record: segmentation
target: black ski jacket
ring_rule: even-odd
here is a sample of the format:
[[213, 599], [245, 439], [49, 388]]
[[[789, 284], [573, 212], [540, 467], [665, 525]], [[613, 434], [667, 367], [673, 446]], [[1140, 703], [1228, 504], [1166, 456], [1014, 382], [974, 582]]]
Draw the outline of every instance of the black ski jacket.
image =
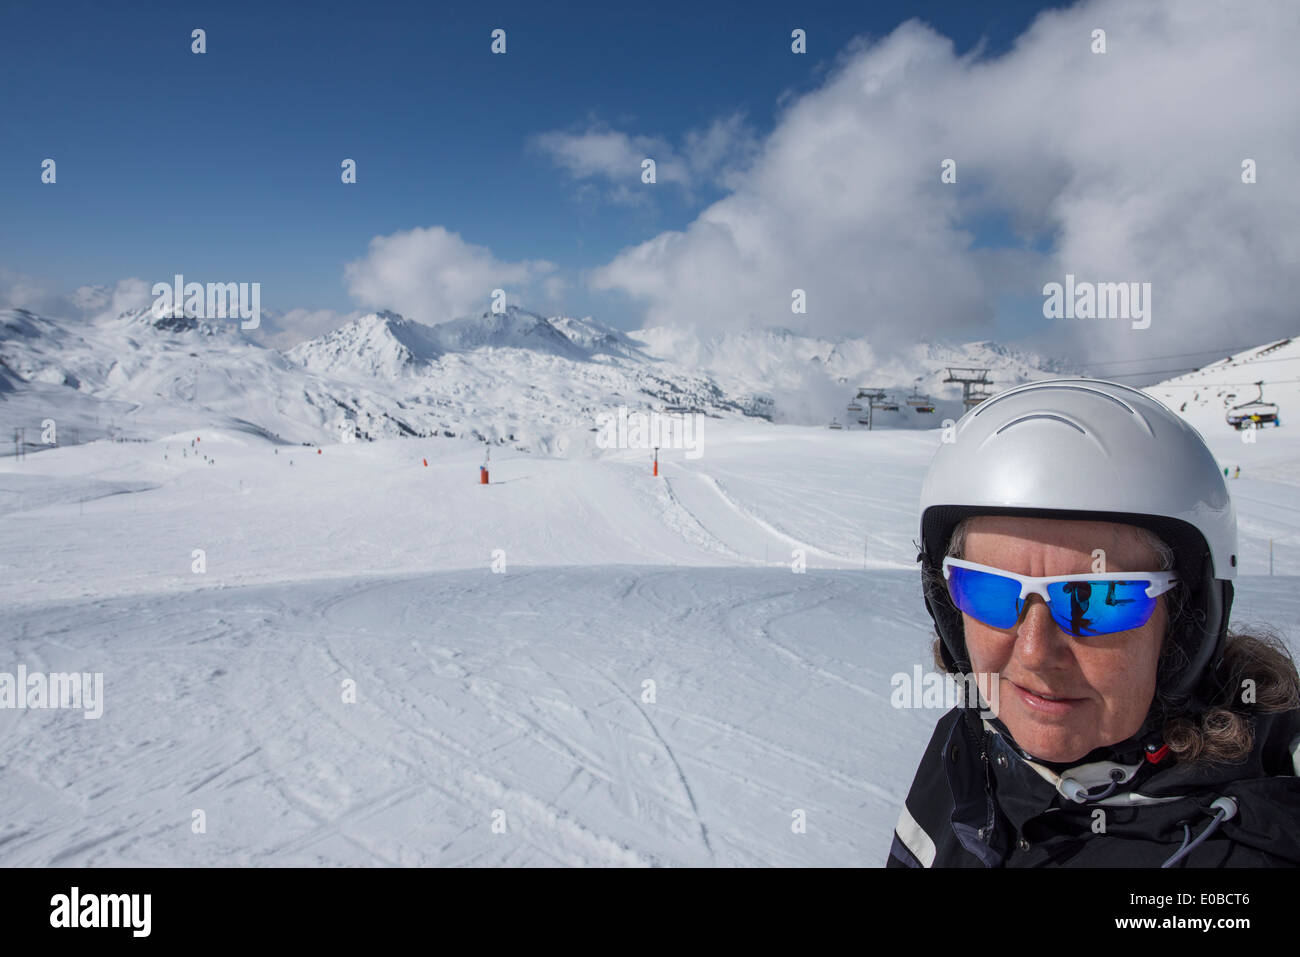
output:
[[[974, 709], [956, 708], [940, 718], [901, 812], [887, 863], [891, 867], [1161, 867], [1187, 843], [1194, 842], [1210, 827], [1207, 838], [1173, 866], [1202, 867], [1300, 866], [1300, 710], [1255, 715], [1255, 748], [1246, 761], [1231, 765], [1204, 763], [1179, 764], [1168, 752], [1158, 763], [1138, 752], [1127, 760], [1095, 760], [1070, 767], [1034, 762]], [[1236, 804], [1233, 815], [1214, 824], [1229, 804]], [[1211, 806], [1219, 798], [1230, 798], [1216, 809]]]

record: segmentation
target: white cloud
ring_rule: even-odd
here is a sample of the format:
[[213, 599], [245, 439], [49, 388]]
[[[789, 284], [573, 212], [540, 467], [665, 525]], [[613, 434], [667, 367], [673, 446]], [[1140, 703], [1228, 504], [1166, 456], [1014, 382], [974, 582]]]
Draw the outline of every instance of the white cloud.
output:
[[323, 335], [362, 315], [360, 311], [342, 313], [328, 309], [315, 310], [303, 308], [295, 308], [283, 313], [264, 307], [260, 325], [256, 329], [245, 331], [246, 335], [265, 346], [285, 350], [303, 341]]
[[556, 275], [548, 277], [540, 283], [541, 303], [551, 314], [564, 313], [564, 299], [570, 288], [570, 281], [560, 276]]
[[489, 307], [492, 289], [504, 288], [510, 303], [526, 302], [535, 282], [555, 270], [552, 263], [541, 260], [506, 262], [496, 259], [488, 248], [467, 243], [457, 234], [435, 225], [372, 238], [366, 256], [345, 265], [345, 283], [352, 298], [363, 307], [393, 310], [418, 321], [434, 324]]
[[117, 281], [107, 292], [106, 302], [97, 316], [117, 316], [124, 312], [149, 306], [154, 300], [151, 290], [152, 284], [142, 279], [132, 277]]
[[687, 131], [677, 147], [661, 136], [633, 135], [594, 122], [581, 133], [552, 131], [537, 135], [530, 142], [531, 147], [543, 153], [578, 181], [604, 181], [610, 189], [605, 197], [611, 201], [629, 204], [648, 201], [642, 178], [644, 159], [654, 159], [656, 185], [674, 185], [683, 189], [688, 199], [692, 199], [695, 191], [705, 186], [730, 184], [738, 170], [751, 160], [757, 149], [757, 139], [741, 113], [714, 120], [707, 128]]
[[0, 266], [0, 307], [24, 309], [40, 314], [67, 315], [75, 314], [75, 310], [67, 298], [59, 292], [58, 285], [51, 280], [20, 273]]
[[688, 131], [685, 135], [682, 152], [695, 180], [731, 187], [739, 181], [739, 175], [759, 152], [759, 141], [743, 114], [738, 113], [716, 119], [706, 128]]
[[[924, 335], [987, 337], [1002, 296], [1026, 301], [1020, 327], [1060, 353], [1084, 357], [1185, 352], [1198, 345], [1245, 344], [1293, 332], [1300, 289], [1300, 189], [1291, 160], [1300, 153], [1300, 116], [1292, 103], [1300, 82], [1300, 25], [1293, 4], [1099, 0], [1042, 14], [1008, 53], [994, 59], [955, 55], [950, 41], [914, 20], [875, 44], [854, 43], [820, 89], [790, 101], [751, 166], [730, 176], [731, 194], [708, 207], [684, 230], [664, 233], [624, 251], [591, 275], [593, 289], [630, 294], [643, 303], [649, 323], [687, 323], [709, 327], [772, 323], [821, 334], [869, 334], [880, 348], [893, 349]], [[1043, 319], [1041, 287], [1068, 273], [1095, 281], [1144, 281], [1153, 283], [1153, 323], [1141, 332], [1122, 322]], [[973, 248], [975, 226], [987, 217], [1007, 222], [1027, 240], [1007, 249]], [[1260, 165], [1257, 185], [1241, 184], [1241, 161], [1249, 156]], [[1108, 53], [1090, 53], [1091, 33], [1099, 25], [1107, 30]], [[807, 292], [808, 316], [791, 314], [791, 290]], [[957, 185], [940, 183], [940, 163], [957, 160]], [[1049, 243], [1045, 255], [1032, 251], [1029, 236]], [[708, 137], [695, 147], [709, 155]]]
[[640, 181], [642, 161], [648, 157], [656, 158], [656, 164], [662, 166], [663, 181], [686, 183], [686, 166], [676, 160], [666, 141], [646, 136], [632, 136], [626, 133], [605, 129], [590, 129], [578, 134], [555, 131], [540, 134], [534, 138], [533, 145], [544, 152], [576, 178], [603, 177], [615, 183]]
[[65, 294], [53, 280], [19, 273], [0, 267], [0, 306], [27, 309], [38, 314], [56, 317], [80, 317], [92, 319], [118, 315], [128, 310], [147, 306], [154, 300], [150, 293], [150, 285], [141, 279], [132, 277], [119, 280], [112, 285], [84, 285], [76, 289], [71, 295]]

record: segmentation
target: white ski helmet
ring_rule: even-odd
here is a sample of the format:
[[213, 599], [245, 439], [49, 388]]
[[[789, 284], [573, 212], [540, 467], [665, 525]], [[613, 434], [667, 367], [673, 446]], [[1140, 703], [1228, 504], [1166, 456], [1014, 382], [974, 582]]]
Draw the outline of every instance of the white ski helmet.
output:
[[953, 529], [963, 518], [978, 514], [1022, 514], [1037, 517], [1117, 522], [1150, 529], [1174, 549], [1185, 611], [1172, 637], [1183, 653], [1162, 669], [1159, 686], [1168, 695], [1190, 698], [1219, 664], [1232, 600], [1237, 561], [1236, 514], [1219, 466], [1197, 431], [1158, 401], [1134, 388], [1105, 380], [1066, 378], [1027, 383], [993, 396], [964, 414], [937, 450], [923, 484], [920, 505], [920, 553], [925, 601], [941, 640], [945, 663], [956, 672], [970, 671], [960, 614], [951, 602], [940, 571]]

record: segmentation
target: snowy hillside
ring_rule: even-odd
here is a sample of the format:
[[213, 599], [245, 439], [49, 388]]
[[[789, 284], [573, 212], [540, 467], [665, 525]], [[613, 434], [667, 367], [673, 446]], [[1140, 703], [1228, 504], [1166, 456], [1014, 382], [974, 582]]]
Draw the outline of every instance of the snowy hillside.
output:
[[[864, 339], [830, 342], [776, 330], [702, 340], [685, 332], [659, 329], [625, 335], [590, 318], [544, 317], [512, 306], [499, 316], [488, 312], [428, 327], [391, 312], [373, 313], [282, 353], [242, 336], [236, 323], [136, 312], [93, 323], [57, 320], [20, 310], [0, 310], [0, 427], [7, 438], [20, 427], [33, 450], [44, 421], [56, 422], [64, 444], [111, 436], [152, 439], [186, 428], [210, 427], [265, 434], [293, 444], [399, 437], [460, 437], [537, 452], [591, 449], [596, 416], [622, 406], [823, 425], [834, 415], [853, 425], [844, 407], [863, 383], [922, 388], [934, 393], [937, 418], [960, 416], [959, 389], [941, 382], [945, 364], [990, 365], [993, 382], [1006, 385], [1051, 374], [1055, 363], [983, 342], [965, 346], [917, 345], [914, 356], [877, 363]], [[902, 414], [879, 413], [880, 427], [929, 428], [933, 423], [903, 407]]]
[[[654, 407], [712, 415], [764, 415], [762, 401], [744, 392], [727, 393], [708, 376], [642, 353], [628, 339], [589, 320], [551, 320], [512, 306], [500, 315], [488, 313], [428, 327], [389, 313], [366, 316], [326, 336], [300, 344], [289, 351], [288, 358], [310, 372], [393, 392], [404, 401], [407, 418], [426, 408], [439, 418], [442, 432], [506, 439], [518, 447], [536, 450], [587, 442], [597, 414], [622, 405], [645, 410]], [[360, 435], [372, 439], [377, 433], [361, 424]]]
[[[1145, 390], [1185, 417], [1203, 433], [1215, 433], [1227, 426], [1226, 416], [1235, 407], [1250, 403], [1261, 395], [1264, 403], [1277, 405], [1288, 412], [1287, 421], [1300, 411], [1300, 338], [1287, 338], [1252, 348], [1206, 365], [1197, 370], [1162, 382]], [[1255, 385], [1262, 382], [1262, 390]]]
[[624, 405], [634, 409], [662, 408], [734, 416], [769, 414], [762, 397], [724, 390], [709, 376], [645, 354], [626, 338], [589, 320], [552, 321], [513, 307], [501, 316], [486, 314], [429, 327], [388, 312], [369, 315], [282, 354], [241, 336], [236, 324], [154, 316], [146, 309], [97, 323], [60, 321], [18, 310], [0, 310], [0, 369], [8, 398], [0, 407], [0, 426], [9, 434], [18, 426], [35, 436], [47, 418], [65, 428], [63, 442], [113, 435], [154, 439], [182, 428], [211, 427], [262, 432], [294, 444], [405, 436], [465, 437], [535, 451], [587, 442], [598, 412]]
[[[98, 442], [0, 461], [0, 599], [11, 668], [104, 673], [103, 717], [86, 721], [78, 711], [0, 711], [0, 865], [493, 864], [878, 866], [938, 710], [894, 710], [891, 676], [929, 666], [930, 631], [914, 567], [915, 505], [938, 432], [841, 432], [739, 419], [707, 423], [703, 457], [666, 454], [657, 480], [641, 450], [570, 459], [502, 450], [492, 457], [492, 485], [477, 484], [482, 448], [467, 442], [412, 438], [312, 448], [282, 446], [247, 431], [192, 429], [148, 443]], [[1300, 523], [1294, 484], [1300, 449], [1285, 427], [1258, 439], [1291, 478], [1257, 476], [1251, 466], [1230, 483], [1243, 529], [1235, 620], [1271, 623], [1300, 648]], [[794, 811], [807, 814], [807, 834], [791, 833]], [[194, 810], [206, 813], [206, 834], [191, 832]], [[1268, 578], [1270, 537], [1277, 577]]]
[[[1294, 487], [1300, 485], [1300, 463], [1297, 459], [1295, 430], [1300, 421], [1300, 339], [1287, 338], [1244, 351], [1150, 387], [1144, 390], [1184, 416], [1202, 435], [1224, 465], [1246, 477], [1265, 479]], [[1226, 418], [1235, 413], [1272, 409], [1281, 426], [1266, 425], [1242, 432], [1229, 425]], [[1282, 507], [1291, 513], [1300, 513], [1300, 500], [1294, 498]], [[1263, 403], [1255, 401], [1261, 392], [1261, 382]]]

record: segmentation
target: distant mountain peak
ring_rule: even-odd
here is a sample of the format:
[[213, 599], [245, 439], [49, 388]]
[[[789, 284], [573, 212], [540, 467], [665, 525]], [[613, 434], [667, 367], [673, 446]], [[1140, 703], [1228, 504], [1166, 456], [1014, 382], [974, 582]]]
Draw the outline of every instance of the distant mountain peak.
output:
[[159, 312], [152, 305], [123, 311], [115, 318], [101, 321], [111, 326], [144, 327], [159, 333], [172, 335], [194, 333], [204, 336], [222, 335], [239, 328], [239, 318], [219, 319], [201, 318], [179, 307]]
[[286, 353], [291, 360], [317, 373], [328, 374], [360, 375], [373, 378], [392, 379], [409, 375], [436, 361], [443, 352], [432, 327], [408, 319], [389, 309], [361, 316], [330, 332], [295, 346]]

